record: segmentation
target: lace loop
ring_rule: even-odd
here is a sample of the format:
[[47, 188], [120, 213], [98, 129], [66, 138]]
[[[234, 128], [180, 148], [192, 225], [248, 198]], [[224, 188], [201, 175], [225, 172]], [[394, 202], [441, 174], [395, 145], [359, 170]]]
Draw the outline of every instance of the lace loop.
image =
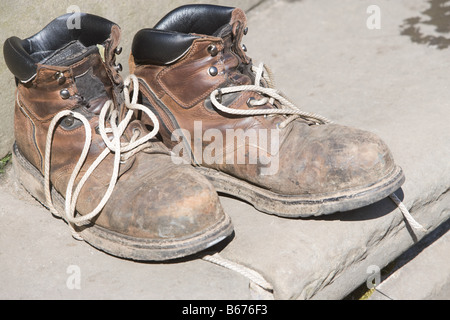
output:
[[[312, 113], [302, 111], [298, 108], [278, 90], [273, 86], [275, 86], [272, 73], [269, 68], [262, 63], [257, 67], [253, 66], [251, 71], [255, 72], [255, 85], [243, 85], [227, 87], [214, 90], [211, 94], [210, 97], [212, 103], [216, 108], [225, 113], [236, 115], [252, 116], [259, 115], [291, 115], [279, 126], [282, 128], [292, 121], [299, 117], [309, 120], [313, 120], [317, 124], [322, 124], [331, 123], [330, 120], [322, 116]], [[230, 108], [221, 104], [222, 96], [224, 94], [239, 92], [243, 92], [244, 91], [250, 91], [259, 93], [264, 95], [265, 97], [261, 99], [251, 101], [252, 106], [259, 106], [268, 103], [274, 106], [274, 102], [277, 101], [281, 104], [280, 108], [243, 110]], [[262, 84], [263, 80], [267, 83], [267, 88]]]
[[[74, 190], [73, 189], [76, 179], [88, 155], [92, 140], [92, 128], [87, 118], [80, 113], [69, 110], [64, 110], [58, 113], [52, 120], [48, 130], [46, 142], [44, 170], [45, 190], [46, 201], [49, 208], [53, 214], [64, 218], [68, 223], [75, 238], [80, 239], [82, 238], [75, 232], [74, 225], [81, 225], [89, 223], [91, 219], [97, 216], [106, 204], [110, 197], [118, 180], [121, 161], [122, 162], [143, 149], [147, 148], [150, 145], [148, 141], [156, 135], [159, 129], [159, 122], [155, 115], [147, 108], [137, 103], [139, 83], [135, 75], [130, 75], [125, 81], [126, 86], [124, 91], [125, 97], [125, 106], [128, 110], [124, 119], [117, 125], [117, 120], [119, 116], [119, 112], [112, 100], [108, 100], [103, 106], [98, 119], [99, 125], [99, 132], [106, 146], [105, 150], [99, 155], [84, 174]], [[83, 124], [85, 131], [85, 143], [81, 154], [71, 174], [66, 190], [64, 215], [60, 214], [53, 204], [51, 195], [50, 166], [51, 151], [54, 132], [61, 118], [67, 116], [71, 116], [80, 120]], [[75, 211], [78, 198], [83, 186], [96, 168], [110, 153], [114, 153], [114, 159], [112, 173], [107, 190], [99, 203], [90, 213], [75, 218]], [[146, 113], [154, 123], [154, 130], [137, 140], [138, 134], [134, 134], [130, 141], [125, 143], [121, 142], [121, 138], [132, 118], [134, 110], [140, 110]], [[134, 90], [132, 99], [130, 100], [128, 85], [132, 82]], [[110, 114], [109, 127], [105, 126], [106, 118], [108, 113]], [[113, 134], [110, 140], [108, 134]]]

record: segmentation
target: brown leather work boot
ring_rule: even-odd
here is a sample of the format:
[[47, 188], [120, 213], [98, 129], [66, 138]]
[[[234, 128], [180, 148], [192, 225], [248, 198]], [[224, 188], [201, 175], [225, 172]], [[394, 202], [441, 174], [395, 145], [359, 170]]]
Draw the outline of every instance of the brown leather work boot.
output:
[[[255, 66], [240, 43], [247, 30], [245, 13], [239, 8], [207, 5], [187, 5], [169, 12], [153, 29], [144, 29], [135, 34], [130, 59], [130, 71], [140, 79], [143, 103], [158, 116], [161, 123], [160, 132], [164, 142], [175, 153], [187, 158], [207, 177], [212, 181], [217, 191], [227, 193], [248, 201], [261, 211], [287, 217], [314, 216], [353, 209], [368, 205], [388, 196], [400, 187], [405, 179], [400, 167], [396, 166], [388, 148], [375, 134], [335, 124], [320, 116], [301, 111], [274, 87], [270, 71], [263, 65]], [[151, 127], [151, 123], [144, 114], [142, 120]]]
[[[80, 237], [95, 247], [116, 256], [137, 260], [167, 260], [196, 253], [222, 240], [232, 233], [231, 221], [223, 211], [216, 193], [209, 181], [189, 165], [176, 165], [172, 160], [170, 152], [155, 136], [158, 130], [158, 121], [150, 111], [137, 103], [137, 79], [131, 76], [123, 82], [119, 72], [121, 67], [115, 64], [121, 30], [116, 24], [97, 16], [81, 13], [80, 29], [69, 29], [67, 21], [70, 15], [61, 16], [53, 21], [37, 34], [24, 40], [14, 37], [7, 39], [4, 45], [4, 56], [7, 64], [16, 79], [14, 164], [17, 175], [23, 185], [34, 197], [69, 223], [76, 237]], [[143, 112], [152, 120], [154, 129], [150, 132], [133, 115], [137, 112]], [[131, 87], [135, 92], [130, 98]]]

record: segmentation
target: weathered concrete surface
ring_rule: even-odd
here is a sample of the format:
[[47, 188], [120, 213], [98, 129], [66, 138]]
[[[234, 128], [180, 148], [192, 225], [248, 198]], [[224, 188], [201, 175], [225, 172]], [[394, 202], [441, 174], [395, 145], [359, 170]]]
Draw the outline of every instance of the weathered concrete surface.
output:
[[[370, 30], [366, 26], [370, 1], [303, 0], [294, 2], [268, 1], [249, 13], [249, 32], [244, 41], [255, 62], [264, 61], [274, 70], [278, 86], [303, 110], [316, 112], [342, 124], [350, 125], [378, 133], [390, 147], [397, 162], [405, 170], [406, 184], [397, 192], [415, 218], [430, 232], [450, 217], [450, 165], [450, 132], [448, 128], [450, 92], [448, 85], [448, 49], [412, 42], [410, 37], [401, 33], [407, 19], [419, 17], [418, 27], [425, 33], [436, 31], [420, 21], [427, 21], [425, 12], [432, 3], [425, 0], [377, 1], [381, 14], [381, 29]], [[0, 298], [39, 298], [222, 299], [245, 299], [256, 297], [249, 291], [247, 279], [234, 272], [197, 259], [184, 260], [169, 264], [142, 264], [114, 258], [92, 249], [88, 244], [72, 241], [66, 226], [39, 205], [29, 200], [22, 190], [16, 191], [8, 178], [2, 187], [0, 202]], [[341, 299], [365, 281], [371, 266], [384, 267], [425, 235], [409, 228], [393, 202], [388, 199], [362, 209], [316, 219], [284, 219], [260, 213], [244, 202], [228, 197], [221, 197], [222, 203], [235, 224], [235, 236], [221, 251], [221, 256], [258, 270], [274, 287], [273, 297], [277, 299]], [[81, 274], [81, 290], [69, 290], [66, 283], [69, 276], [66, 272], [70, 265], [80, 266]], [[443, 37], [450, 38], [450, 33], [442, 33]]]
[[[6, 39], [12, 36], [16, 36], [22, 39], [30, 36], [38, 32], [53, 19], [68, 12], [74, 12], [69, 7], [76, 6], [82, 11], [102, 16], [120, 25], [123, 32], [121, 44], [124, 54], [117, 59], [123, 66], [125, 75], [128, 71], [128, 54], [134, 34], [142, 28], [151, 27], [169, 11], [179, 6], [190, 3], [203, 3], [203, 1], [196, 0], [192, 1], [180, 0], [154, 0], [150, 1], [142, 0], [123, 1], [119, 0], [100, 1], [78, 0], [40, 0], [36, 1], [17, 0], [13, 1], [2, 1], [0, 5], [0, 43], [1, 47], [0, 70], [0, 106], [0, 159], [10, 151], [13, 141], [14, 78], [6, 66], [3, 57], [3, 44]], [[230, 0], [219, 1], [212, 0], [208, 3], [232, 6], [240, 5], [245, 11], [261, 1], [259, 0], [248, 0], [244, 1]]]
[[[51, 215], [49, 211], [35, 201], [18, 185], [11, 180], [12, 170], [8, 170], [7, 177], [2, 177], [0, 191], [0, 289], [0, 299], [156, 299], [251, 299], [247, 279], [228, 270], [198, 259], [194, 259], [166, 264], [153, 264], [139, 263], [115, 258], [93, 248], [85, 243], [74, 240], [71, 236], [65, 223]], [[75, 286], [76, 282], [69, 277], [76, 274], [72, 266], [78, 267], [80, 279], [79, 288]]]
[[374, 292], [369, 298], [369, 300], [446, 300], [450, 299], [450, 233], [449, 231], [450, 221], [442, 225], [444, 234], [430, 244], [426, 248], [419, 252], [403, 266], [394, 272], [386, 279], [379, 284]]
[[[417, 17], [427, 20], [423, 13], [432, 3], [422, 1], [377, 1], [381, 14], [381, 30], [371, 30], [366, 27], [368, 1], [304, 1], [291, 3], [279, 2], [267, 9], [254, 14], [250, 20], [250, 30], [246, 44], [255, 60], [267, 62], [275, 72], [278, 86], [304, 110], [316, 112], [332, 119], [336, 122], [359, 127], [376, 133], [384, 139], [390, 147], [398, 164], [402, 166], [406, 175], [406, 182], [402, 190], [405, 204], [417, 220], [431, 230], [447, 219], [450, 213], [450, 196], [448, 192], [450, 184], [450, 132], [446, 123], [450, 117], [448, 81], [448, 50], [413, 43], [409, 37], [400, 34], [406, 19]], [[276, 287], [275, 296], [281, 298], [340, 298], [356, 284], [365, 282], [368, 267], [376, 265], [382, 268], [424, 235], [411, 233], [405, 226], [400, 213], [388, 199], [375, 205], [353, 212], [344, 213], [325, 218], [294, 221], [277, 219], [261, 215], [253, 215], [236, 201], [232, 211], [240, 211], [240, 216], [234, 219], [237, 226], [236, 238], [225, 250], [229, 257], [247, 263], [268, 274]], [[427, 33], [432, 26], [417, 24]], [[264, 28], [263, 45], [259, 35]]]

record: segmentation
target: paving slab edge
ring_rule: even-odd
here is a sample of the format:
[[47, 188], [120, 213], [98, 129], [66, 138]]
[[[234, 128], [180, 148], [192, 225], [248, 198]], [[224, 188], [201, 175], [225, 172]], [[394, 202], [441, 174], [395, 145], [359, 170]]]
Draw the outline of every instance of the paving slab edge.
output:
[[[374, 246], [375, 250], [370, 253], [370, 247], [366, 252], [365, 256], [349, 265], [348, 269], [342, 268], [343, 272], [341, 274], [329, 275], [319, 288], [315, 288], [314, 293], [309, 292], [313, 288], [305, 288], [297, 299], [315, 299], [319, 300], [328, 299], [343, 299], [350, 294], [361, 285], [366, 283], [372, 266], [376, 266], [381, 270], [396, 259], [426, 236], [450, 219], [450, 196], [448, 189], [433, 199], [423, 202], [423, 205], [415, 205], [410, 209], [410, 213], [415, 217], [420, 217], [428, 213], [433, 213], [433, 220], [429, 220], [425, 226], [427, 229], [427, 233], [420, 232], [412, 229], [403, 218], [398, 209], [395, 212], [398, 216], [393, 225], [390, 232], [386, 232], [385, 236]], [[351, 282], [359, 285], [349, 286]], [[384, 259], [377, 259], [377, 257], [383, 257]], [[405, 244], [398, 246], [396, 244]]]

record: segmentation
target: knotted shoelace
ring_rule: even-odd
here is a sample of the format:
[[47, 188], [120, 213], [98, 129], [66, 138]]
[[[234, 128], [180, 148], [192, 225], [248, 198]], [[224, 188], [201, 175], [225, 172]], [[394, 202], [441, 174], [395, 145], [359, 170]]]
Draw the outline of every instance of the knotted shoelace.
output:
[[[125, 106], [128, 110], [123, 120], [117, 126], [117, 122], [119, 115], [119, 111], [112, 100], [108, 100], [102, 107], [99, 117], [99, 132], [106, 146], [103, 151], [90, 166], [81, 179], [74, 190], [74, 183], [88, 155], [92, 140], [92, 128], [87, 118], [80, 113], [69, 110], [65, 110], [58, 113], [51, 121], [48, 132], [46, 142], [44, 170], [45, 189], [45, 193], [47, 205], [52, 213], [57, 216], [62, 217], [67, 221], [72, 231], [72, 235], [78, 240], [82, 240], [81, 236], [75, 231], [74, 225], [84, 225], [99, 214], [109, 199], [117, 182], [121, 162], [125, 161], [138, 152], [150, 146], [148, 141], [154, 137], [158, 132], [159, 128], [159, 123], [154, 113], [144, 106], [137, 103], [139, 91], [139, 83], [136, 75], [129, 75], [124, 82], [124, 86]], [[52, 143], [55, 129], [58, 125], [59, 120], [67, 116], [71, 116], [81, 121], [85, 130], [85, 143], [81, 154], [72, 172], [66, 189], [65, 200], [65, 209], [62, 215], [54, 206], [52, 201], [50, 176], [51, 156]], [[107, 190], [99, 203], [90, 213], [77, 217], [75, 215], [75, 209], [79, 195], [84, 185], [93, 172], [98, 166], [110, 153], [114, 153], [114, 161], [111, 178]], [[134, 132], [132, 137], [129, 142], [121, 142], [121, 138], [125, 130], [129, 124], [135, 110], [139, 110], [147, 114], [153, 122], [154, 126], [153, 130], [144, 136], [138, 139], [140, 132]], [[129, 89], [131, 82], [133, 85], [133, 95], [131, 99]], [[109, 114], [109, 127], [106, 126], [107, 114]]]

